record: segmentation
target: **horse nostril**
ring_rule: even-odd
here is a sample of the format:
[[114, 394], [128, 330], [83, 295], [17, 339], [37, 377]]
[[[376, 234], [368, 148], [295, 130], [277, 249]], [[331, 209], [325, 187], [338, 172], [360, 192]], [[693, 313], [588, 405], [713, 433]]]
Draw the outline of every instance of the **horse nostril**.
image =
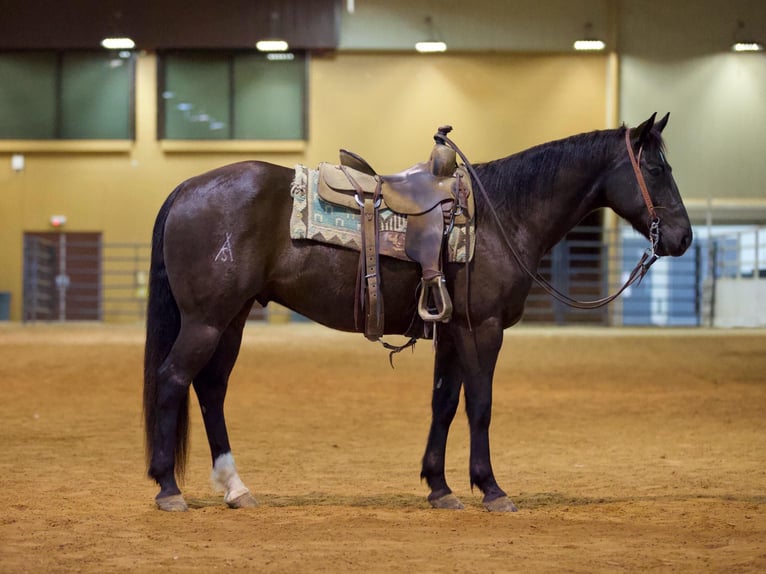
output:
[[688, 233], [681, 238], [680, 246], [682, 250], [682, 251], [686, 251], [690, 245], [691, 243], [691, 235], [692, 234]]

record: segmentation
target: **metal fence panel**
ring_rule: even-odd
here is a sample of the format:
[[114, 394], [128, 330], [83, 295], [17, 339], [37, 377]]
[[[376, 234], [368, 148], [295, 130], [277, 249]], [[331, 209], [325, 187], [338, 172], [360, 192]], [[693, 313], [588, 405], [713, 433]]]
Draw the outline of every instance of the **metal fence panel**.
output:
[[[555, 300], [534, 284], [526, 304], [524, 321], [529, 323], [617, 325], [699, 325], [714, 307], [713, 290], [705, 270], [708, 263], [708, 249], [704, 242], [696, 243], [682, 258], [663, 258], [656, 263], [640, 285], [629, 288], [620, 299], [605, 307], [594, 310], [573, 309]], [[605, 231], [599, 227], [577, 227], [542, 259], [539, 273], [565, 294], [579, 299], [590, 300], [601, 298], [617, 290], [648, 245], [647, 241], [634, 233], [631, 237], [623, 227]], [[99, 273], [100, 289], [97, 294], [69, 284], [69, 299], [90, 308], [90, 316], [108, 321], [137, 321], [145, 318], [151, 248], [149, 243], [102, 243], [98, 265], [83, 273]], [[55, 301], [51, 301], [51, 283], [55, 288], [56, 272], [50, 269], [50, 244], [30, 239], [25, 276], [25, 320], [57, 320]], [[255, 319], [266, 319], [266, 312], [257, 304], [250, 316]], [[723, 262], [738, 261], [727, 245]]]
[[707, 239], [707, 275], [703, 282], [704, 301], [701, 313], [705, 325], [731, 327], [766, 327], [766, 307], [762, 304], [766, 294], [766, 284], [763, 280], [766, 276], [766, 227], [755, 227], [743, 228], [712, 236]]
[[108, 321], [117, 321], [140, 320], [145, 318], [151, 246], [147, 244], [137, 243], [104, 243], [103, 248], [102, 279], [103, 299], [103, 311], [104, 319]]
[[55, 282], [57, 272], [56, 257], [56, 242], [40, 237], [24, 236], [23, 303], [23, 317], [25, 321], [52, 320], [57, 319], [55, 293], [56, 295]]

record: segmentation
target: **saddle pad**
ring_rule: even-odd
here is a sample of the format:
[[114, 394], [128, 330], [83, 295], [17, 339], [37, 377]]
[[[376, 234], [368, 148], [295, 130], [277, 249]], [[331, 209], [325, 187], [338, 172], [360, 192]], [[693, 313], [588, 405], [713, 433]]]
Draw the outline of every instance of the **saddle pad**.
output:
[[[296, 165], [291, 191], [293, 202], [290, 224], [290, 235], [292, 239], [305, 239], [353, 249], [357, 251], [361, 250], [361, 229], [360, 214], [358, 210], [349, 209], [326, 202], [318, 195], [319, 171], [310, 169], [302, 165]], [[380, 209], [380, 254], [407, 261], [413, 261], [406, 255], [404, 250], [407, 218], [388, 209]], [[446, 242], [448, 262], [466, 262], [466, 234], [470, 234], [470, 247], [469, 260], [473, 258], [475, 239], [475, 229], [473, 220], [464, 225], [455, 224]]]

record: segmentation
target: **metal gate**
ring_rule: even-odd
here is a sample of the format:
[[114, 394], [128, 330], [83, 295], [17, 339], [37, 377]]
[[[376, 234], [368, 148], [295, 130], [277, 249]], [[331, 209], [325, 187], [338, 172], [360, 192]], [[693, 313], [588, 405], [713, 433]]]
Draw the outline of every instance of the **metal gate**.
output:
[[139, 243], [104, 243], [102, 251], [102, 279], [103, 299], [102, 303], [103, 319], [107, 321], [128, 321], [141, 320], [145, 318], [151, 245]]
[[[700, 324], [700, 316], [704, 263], [699, 242], [679, 258], [666, 257], [657, 262], [640, 284], [630, 287], [615, 301], [607, 306], [591, 310], [572, 309], [555, 300], [539, 287], [533, 284], [526, 304], [524, 322], [531, 323], [680, 326], [695, 326]], [[605, 233], [598, 227], [578, 226], [556, 245], [541, 261], [539, 273], [558, 289], [569, 296], [583, 300], [603, 298], [619, 288], [649, 243], [626, 225], [622, 225]]]
[[731, 327], [766, 327], [766, 308], [763, 304], [766, 292], [766, 226], [731, 226], [731, 229], [712, 229], [712, 235], [706, 238], [707, 273], [704, 281], [702, 315], [704, 324], [712, 326]]
[[[24, 234], [24, 270], [23, 321], [45, 321], [101, 320], [113, 322], [139, 321], [144, 320], [146, 313], [151, 244], [145, 243], [102, 243], [100, 233], [29, 232]], [[263, 321], [266, 317], [265, 309], [256, 303], [249, 318]]]
[[102, 316], [101, 309], [101, 233], [89, 233], [31, 232], [24, 234], [24, 276], [23, 321], [101, 320]]
[[24, 239], [23, 309], [23, 317], [25, 321], [48, 320], [53, 320], [57, 318], [56, 303], [56, 277], [58, 268], [56, 251], [57, 243], [49, 239], [25, 234]]
[[[558, 290], [576, 299], [587, 300], [598, 299], [606, 295], [611, 238], [605, 237], [601, 226], [578, 226], [556, 245], [543, 257], [537, 272]], [[533, 283], [525, 305], [524, 322], [529, 323], [551, 323], [560, 324], [581, 323], [607, 325], [609, 320], [609, 311], [607, 307], [589, 310], [584, 310], [572, 308], [553, 298], [539, 286]]]

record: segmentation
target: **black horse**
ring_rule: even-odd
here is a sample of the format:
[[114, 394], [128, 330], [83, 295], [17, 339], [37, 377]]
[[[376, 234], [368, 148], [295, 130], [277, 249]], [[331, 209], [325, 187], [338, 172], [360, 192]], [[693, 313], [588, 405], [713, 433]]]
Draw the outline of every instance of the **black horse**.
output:
[[[355, 332], [354, 307], [359, 254], [349, 249], [290, 238], [291, 188], [295, 170], [254, 160], [229, 165], [189, 179], [175, 189], [158, 212], [153, 235], [145, 356], [144, 404], [148, 473], [161, 487], [155, 503], [163, 510], [187, 510], [175, 478], [183, 476], [187, 444], [189, 386], [193, 385], [199, 400], [213, 460], [213, 479], [225, 490], [225, 503], [234, 508], [257, 504], [237, 473], [229, 442], [223, 410], [228, 380], [239, 351], [243, 329], [253, 303], [277, 302], [319, 323], [340, 330]], [[484, 505], [491, 511], [512, 511], [516, 508], [495, 480], [490, 460], [489, 434], [493, 375], [505, 330], [520, 320], [532, 280], [528, 270], [535, 271], [543, 255], [591, 211], [608, 206], [645, 236], [650, 237], [652, 203], [661, 226], [653, 244], [657, 255], [680, 256], [692, 243], [691, 225], [664, 154], [662, 135], [668, 115], [656, 123], [654, 115], [640, 126], [592, 132], [541, 145], [515, 155], [476, 166], [474, 177], [483, 183], [487, 195], [476, 193], [476, 252], [469, 269], [462, 263], [445, 264], [446, 282], [455, 304], [451, 321], [439, 327], [433, 378], [432, 419], [421, 471], [431, 490], [427, 500], [436, 508], [462, 508], [445, 479], [445, 453], [447, 437], [463, 387], [470, 430], [470, 482], [482, 491]], [[386, 307], [385, 333], [393, 334], [423, 333], [415, 308], [420, 272], [415, 263], [389, 258], [380, 259], [382, 292]], [[640, 181], [645, 180], [651, 199], [642, 197]]]

